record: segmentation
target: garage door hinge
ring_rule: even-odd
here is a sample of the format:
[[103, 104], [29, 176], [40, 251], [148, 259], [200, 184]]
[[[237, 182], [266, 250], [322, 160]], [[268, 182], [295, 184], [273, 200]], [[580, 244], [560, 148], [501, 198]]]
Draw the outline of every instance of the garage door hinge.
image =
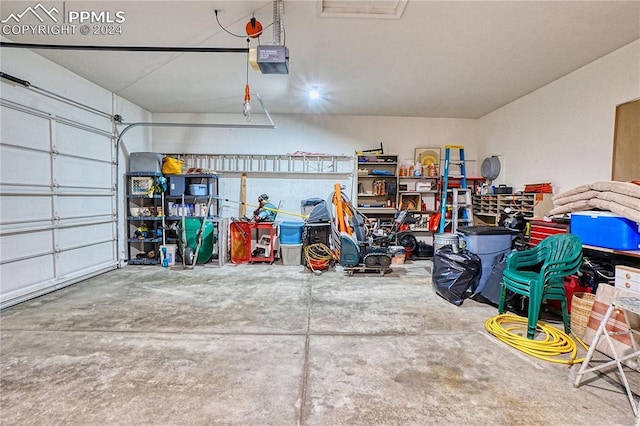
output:
[[61, 251], [59, 247], [59, 246], [56, 245], [54, 249], [54, 252], [57, 254], [59, 254]]
[[55, 190], [59, 189], [60, 185], [57, 183], [58, 182], [54, 180], [52, 184], [53, 189]]
[[51, 153], [54, 157], [55, 156], [59, 155], [59, 150], [58, 150], [54, 147], [52, 147]]

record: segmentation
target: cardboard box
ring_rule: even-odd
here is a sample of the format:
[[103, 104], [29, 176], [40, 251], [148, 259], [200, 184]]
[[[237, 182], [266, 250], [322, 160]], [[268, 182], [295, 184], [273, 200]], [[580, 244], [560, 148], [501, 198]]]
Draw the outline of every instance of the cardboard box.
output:
[[571, 218], [571, 233], [578, 236], [581, 240], [583, 244], [613, 249], [624, 250], [636, 250], [640, 249], [640, 225], [635, 222], [611, 212], [603, 211], [586, 211], [572, 213]]

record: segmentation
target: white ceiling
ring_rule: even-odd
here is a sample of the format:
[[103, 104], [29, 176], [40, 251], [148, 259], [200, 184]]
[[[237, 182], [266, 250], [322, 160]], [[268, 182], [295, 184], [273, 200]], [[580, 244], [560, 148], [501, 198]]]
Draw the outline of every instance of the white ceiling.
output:
[[[640, 1], [370, 1], [352, 2], [346, 1], [284, 0], [282, 41], [290, 48], [290, 73], [286, 75], [262, 75], [259, 71], [249, 70], [251, 94], [260, 94], [270, 113], [307, 113], [472, 118], [480, 117], [573, 71], [633, 41], [640, 38]], [[241, 112], [246, 74], [246, 55], [239, 53], [156, 53], [52, 50], [36, 50], [43, 56], [152, 112]], [[229, 32], [243, 34], [245, 26], [253, 14], [266, 28], [273, 20], [273, 1], [62, 1], [42, 3], [46, 8], [55, 5], [61, 10], [124, 11], [126, 19], [118, 35], [11, 35], [5, 41], [37, 43], [166, 47], [247, 47], [246, 40], [228, 35], [216, 23], [214, 9], [223, 9], [218, 18]], [[34, 1], [1, 1], [1, 19], [38, 3]], [[324, 95], [318, 103], [311, 104], [305, 96], [305, 88], [317, 86]], [[272, 44], [274, 31], [269, 27], [260, 39], [261, 44]], [[38, 86], [56, 91], [55, 81], [32, 81]], [[367, 13], [359, 14], [354, 6], [364, 6]], [[35, 17], [24, 15], [21, 24]]]

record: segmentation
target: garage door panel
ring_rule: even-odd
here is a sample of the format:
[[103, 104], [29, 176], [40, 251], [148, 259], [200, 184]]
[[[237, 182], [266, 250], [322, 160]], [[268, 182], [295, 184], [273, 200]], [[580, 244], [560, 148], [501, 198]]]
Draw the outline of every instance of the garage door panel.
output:
[[111, 139], [102, 135], [87, 132], [81, 129], [64, 125], [58, 125], [56, 128], [56, 139], [55, 147], [60, 154], [76, 155], [80, 154], [85, 157], [105, 161], [112, 161]]
[[[32, 257], [32, 258], [0, 265], [0, 275], [3, 277], [1, 285], [2, 301], [8, 300], [23, 294], [28, 294], [46, 288], [54, 279], [54, 256], [50, 254], [45, 256]], [[11, 277], [11, 279], [5, 279], [5, 277]]]
[[77, 187], [79, 186], [91, 188], [101, 188], [110, 189], [112, 185], [112, 165], [108, 163], [97, 162], [93, 160], [71, 157], [60, 155], [55, 158], [56, 178], [56, 183], [63, 187]]
[[[29, 115], [23, 112], [6, 107], [2, 107], [0, 111], [2, 115], [2, 120], [0, 120], [0, 133], [2, 143], [46, 151], [50, 150], [50, 127], [49, 120], [47, 119]], [[23, 125], [26, 119], [30, 122], [28, 126]]]
[[92, 269], [98, 266], [105, 265], [110, 259], [114, 259], [113, 242], [107, 242], [100, 244], [91, 246], [62, 252], [58, 253], [58, 273], [61, 277], [77, 275], [88, 269]]
[[51, 229], [46, 231], [34, 232], [19, 234], [6, 235], [0, 238], [0, 249], [1, 257], [3, 262], [9, 262], [20, 259], [32, 257], [36, 254], [52, 253], [53, 249], [53, 237]]
[[52, 223], [51, 215], [52, 209], [52, 201], [51, 197], [43, 196], [21, 196], [5, 195], [0, 198], [0, 216], [4, 231], [10, 229], [6, 226], [16, 222], [27, 223], [33, 227]]
[[51, 181], [51, 165], [50, 154], [47, 152], [31, 151], [7, 146], [2, 146], [0, 158], [1, 178], [3, 184], [13, 184], [50, 185]]
[[112, 240], [113, 236], [113, 223], [102, 223], [104, 224], [99, 224], [68, 228], [59, 229], [56, 240], [58, 249], [64, 251], [91, 244], [100, 244], [106, 241]]
[[61, 219], [74, 218], [101, 215], [112, 215], [112, 201], [111, 196], [61, 196], [57, 198], [56, 209], [56, 215]]
[[[1, 265], [0, 300], [3, 308], [117, 267], [118, 257], [116, 236], [117, 226], [113, 210], [117, 208], [115, 184], [116, 176], [114, 163], [115, 149], [111, 136], [112, 122], [108, 117], [101, 116], [54, 101], [41, 104], [31, 98], [27, 103], [2, 107], [0, 127], [0, 242]], [[50, 110], [36, 110], [31, 105]]]

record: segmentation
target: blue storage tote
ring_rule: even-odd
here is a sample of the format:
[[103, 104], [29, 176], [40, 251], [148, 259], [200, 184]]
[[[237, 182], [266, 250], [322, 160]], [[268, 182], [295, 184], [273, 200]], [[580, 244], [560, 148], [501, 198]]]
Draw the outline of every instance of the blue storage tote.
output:
[[300, 244], [302, 239], [302, 233], [304, 222], [296, 221], [282, 221], [279, 226], [279, 235], [281, 244]]
[[584, 211], [571, 213], [571, 233], [579, 237], [583, 244], [613, 249], [624, 250], [636, 250], [640, 249], [640, 225], [634, 221], [607, 211]]

